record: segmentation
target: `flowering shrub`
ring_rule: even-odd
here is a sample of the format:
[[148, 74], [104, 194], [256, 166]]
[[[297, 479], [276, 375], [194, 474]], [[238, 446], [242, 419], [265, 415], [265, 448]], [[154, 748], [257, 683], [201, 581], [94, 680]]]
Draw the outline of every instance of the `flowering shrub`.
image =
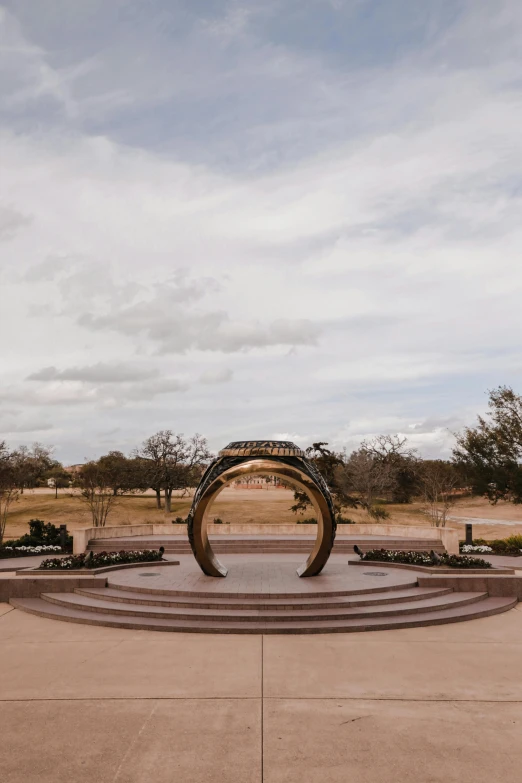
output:
[[85, 553], [80, 555], [70, 555], [64, 558], [57, 558], [47, 559], [42, 562], [39, 567], [41, 569], [57, 569], [64, 570], [79, 569], [87, 567], [86, 562], [86, 557]]
[[91, 569], [110, 565], [143, 562], [152, 562], [162, 560], [162, 552], [155, 550], [141, 550], [135, 551], [105, 552], [73, 555], [63, 558], [55, 558], [44, 560], [40, 566], [41, 569], [57, 570], [75, 570], [84, 568]]
[[363, 556], [362, 560], [369, 560], [387, 562], [392, 562], [417, 565], [425, 565], [429, 566], [433, 564], [429, 552], [403, 551], [397, 551], [380, 549], [370, 550]]
[[15, 546], [7, 545], [0, 548], [0, 558], [4, 558], [20, 557], [55, 552], [61, 552], [61, 547], [52, 545], [26, 546]]
[[[60, 530], [56, 525], [37, 519], [32, 519], [29, 523], [29, 533], [25, 534], [18, 539], [6, 542], [6, 544], [15, 547], [57, 546], [61, 546], [61, 535]], [[67, 535], [66, 546], [72, 548], [72, 536]]]
[[[369, 550], [362, 558], [362, 560], [429, 566], [437, 565], [432, 560], [431, 555], [427, 552], [403, 551], [396, 551], [381, 549], [379, 550]], [[443, 566], [455, 568], [473, 568], [484, 569], [492, 567], [490, 563], [482, 559], [466, 556], [441, 554], [439, 564]]]
[[464, 542], [460, 542], [460, 551], [464, 553], [483, 553], [490, 552], [497, 555], [518, 556], [522, 555], [522, 535], [512, 535], [505, 539], [497, 539], [489, 541], [482, 539], [474, 539], [472, 545], [468, 545]]
[[492, 568], [491, 563], [480, 558], [477, 558], [464, 555], [449, 555], [447, 554], [442, 556], [442, 560], [441, 565], [457, 568], [465, 568], [475, 569], [473, 568], [483, 569]]
[[470, 554], [477, 553], [481, 554], [488, 553], [492, 553], [493, 551], [492, 547], [485, 545], [472, 545], [460, 544], [460, 552], [464, 554]]

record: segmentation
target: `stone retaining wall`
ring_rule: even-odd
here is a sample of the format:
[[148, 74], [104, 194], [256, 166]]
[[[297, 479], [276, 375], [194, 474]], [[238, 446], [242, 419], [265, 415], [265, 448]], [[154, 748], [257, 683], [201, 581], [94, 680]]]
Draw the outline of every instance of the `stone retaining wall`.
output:
[[515, 596], [522, 601], [522, 577], [516, 574], [512, 575], [496, 574], [488, 571], [480, 575], [475, 574], [443, 575], [419, 575], [418, 582], [420, 587], [446, 587], [451, 588], [456, 592], [487, 592], [490, 597], [500, 597]]
[[15, 576], [0, 575], [0, 603], [8, 603], [11, 598], [26, 598], [39, 597], [42, 593], [71, 592], [76, 588], [104, 587], [107, 580], [103, 577], [89, 576], [72, 576], [63, 574], [59, 576], [49, 574], [30, 577], [25, 575]]
[[[459, 554], [458, 530], [450, 528], [438, 528], [426, 526], [409, 526], [382, 524], [352, 524], [338, 526], [337, 535], [350, 537], [371, 536], [418, 539], [427, 539], [427, 548], [430, 541], [441, 541], [449, 554]], [[143, 536], [159, 536], [172, 535], [187, 536], [187, 526], [182, 524], [145, 524], [141, 525], [127, 525], [80, 529], [73, 532], [74, 545], [73, 550], [75, 554], [86, 552], [89, 540], [98, 539]], [[208, 524], [208, 532], [210, 536], [227, 535], [244, 535], [261, 536], [284, 535], [305, 535], [316, 536], [317, 525], [283, 524], [247, 524]]]

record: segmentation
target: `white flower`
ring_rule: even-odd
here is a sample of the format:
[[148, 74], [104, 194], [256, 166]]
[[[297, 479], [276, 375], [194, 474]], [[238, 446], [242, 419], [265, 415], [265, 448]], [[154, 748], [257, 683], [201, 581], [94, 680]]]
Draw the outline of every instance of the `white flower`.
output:
[[462, 553], [489, 553], [493, 551], [493, 549], [486, 545], [463, 545], [461, 548]]

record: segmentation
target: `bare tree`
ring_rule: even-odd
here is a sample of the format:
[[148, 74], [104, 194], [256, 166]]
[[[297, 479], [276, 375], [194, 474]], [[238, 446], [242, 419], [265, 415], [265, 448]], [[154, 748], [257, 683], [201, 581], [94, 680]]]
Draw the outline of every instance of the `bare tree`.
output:
[[98, 463], [94, 462], [84, 464], [79, 478], [79, 482], [81, 489], [81, 497], [88, 507], [91, 514], [94, 527], [105, 527], [107, 518], [113, 506], [116, 497], [108, 483], [108, 476], [100, 467]]
[[173, 491], [179, 489], [185, 491], [198, 481], [202, 466], [206, 464], [212, 456], [208, 449], [206, 439], [198, 434], [187, 439], [181, 434], [175, 434], [170, 430], [162, 430], [147, 439], [137, 452], [137, 456], [147, 461], [148, 469], [149, 485], [155, 490], [157, 505], [161, 509], [161, 492], [164, 491], [165, 509], [167, 513], [171, 513], [171, 501]]
[[392, 435], [386, 434], [376, 436], [369, 440], [362, 441], [361, 448], [374, 457], [385, 460], [395, 457], [403, 457], [416, 458], [416, 450], [407, 446], [407, 438], [398, 434]]
[[379, 463], [386, 467], [386, 471], [389, 475], [390, 480], [386, 491], [390, 494], [392, 501], [399, 503], [409, 503], [417, 492], [418, 486], [419, 460], [416, 450], [408, 446], [407, 438], [398, 434], [384, 434], [362, 442], [361, 448]]
[[394, 474], [393, 465], [388, 461], [379, 459], [362, 447], [356, 451], [352, 453], [345, 464], [337, 468], [336, 475], [337, 482], [346, 494], [351, 493], [356, 493], [362, 506], [370, 516], [376, 517], [375, 506], [375, 500], [393, 486]]
[[424, 512], [428, 515], [431, 525], [437, 527], [445, 527], [450, 511], [457, 501], [458, 497], [455, 491], [459, 486], [459, 475], [452, 464], [441, 460], [425, 460], [420, 475], [420, 485], [424, 500]]
[[13, 502], [17, 500], [19, 495], [19, 491], [16, 485], [16, 474], [13, 456], [13, 453], [9, 451], [6, 444], [3, 440], [0, 444], [0, 546], [4, 538], [9, 509]]

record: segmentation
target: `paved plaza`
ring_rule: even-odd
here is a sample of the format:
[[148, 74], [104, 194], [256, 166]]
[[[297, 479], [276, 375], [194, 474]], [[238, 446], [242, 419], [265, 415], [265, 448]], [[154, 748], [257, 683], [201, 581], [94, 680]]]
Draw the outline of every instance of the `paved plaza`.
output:
[[342, 783], [353, 780], [363, 783], [405, 782], [516, 783], [522, 776], [522, 607], [500, 615], [456, 624], [366, 633], [280, 636], [167, 633], [81, 625], [42, 618], [0, 604], [0, 750], [2, 783], [82, 783], [137, 783], [142, 781], [196, 783]]

